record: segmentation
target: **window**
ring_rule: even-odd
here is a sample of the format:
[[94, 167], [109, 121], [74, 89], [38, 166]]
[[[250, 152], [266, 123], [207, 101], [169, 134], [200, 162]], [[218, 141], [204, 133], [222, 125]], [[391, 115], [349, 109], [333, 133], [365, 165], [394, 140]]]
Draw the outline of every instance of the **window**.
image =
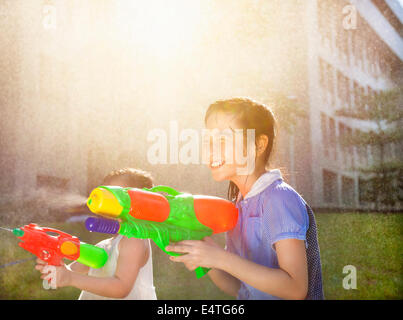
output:
[[329, 155], [329, 142], [328, 131], [327, 120], [327, 116], [323, 113], [321, 113], [321, 122], [322, 140], [322, 144], [325, 156], [328, 157]]
[[329, 143], [332, 149], [334, 159], [336, 160], [337, 158], [337, 153], [335, 149], [336, 147], [336, 128], [335, 121], [333, 118], [329, 118]]
[[374, 161], [374, 151], [372, 147], [372, 145], [367, 145], [366, 148], [368, 160], [367, 163], [369, 165], [373, 165]]
[[354, 53], [355, 59], [361, 69], [363, 66], [363, 61], [365, 46], [365, 40], [364, 38], [367, 33], [365, 30], [363, 32], [363, 27], [364, 21], [359, 14], [358, 16], [357, 14], [357, 28], [354, 32], [354, 42], [353, 40], [354, 48]]
[[342, 123], [339, 123], [339, 141], [341, 153], [342, 160], [344, 166], [349, 167], [347, 166], [353, 167], [354, 165], [354, 149], [353, 145], [350, 145], [350, 143], [353, 133], [352, 129]]
[[[354, 106], [354, 81], [350, 79], [348, 81], [348, 88], [349, 104], [349, 108], [352, 108]], [[353, 89], [351, 89], [352, 87]]]
[[354, 167], [354, 147], [351, 143], [352, 138], [353, 134], [352, 128], [348, 127], [347, 128], [346, 133], [346, 137], [348, 140], [348, 146], [346, 147], [346, 151], [348, 151], [348, 155], [347, 155], [350, 161], [350, 164], [353, 169]]
[[346, 127], [343, 123], [339, 123], [339, 142], [341, 154], [341, 158], [344, 166], [345, 163], [344, 163], [346, 156], [345, 158], [346, 152], [345, 142], [346, 134]]
[[[366, 166], [368, 165], [368, 161], [367, 150], [366, 146], [360, 145], [359, 145], [355, 148], [357, 148], [357, 154], [358, 158], [357, 161], [359, 162], [359, 166]], [[363, 132], [357, 129], [355, 134], [359, 134]]]
[[[347, 44], [346, 43], [347, 51], [347, 61], [348, 65], [351, 65], [352, 63], [351, 59], [352, 57], [351, 53], [352, 51], [351, 45], [353, 41], [353, 31], [355, 30], [348, 30], [347, 33], [347, 40], [346, 38]], [[350, 45], [350, 49], [349, 47]]]
[[334, 90], [334, 68], [328, 63], [324, 60], [320, 58], [319, 62], [320, 84], [325, 90], [331, 94], [331, 101], [333, 100]]
[[337, 86], [338, 94], [339, 98], [341, 101], [342, 106], [349, 103], [349, 79], [345, 76], [339, 71], [337, 73], [338, 80], [338, 84]]
[[367, 54], [368, 54], [367, 58], [369, 73], [372, 75], [374, 75], [374, 48], [373, 46], [369, 46], [367, 49]]
[[326, 0], [320, 0], [322, 1], [318, 1], [318, 28], [322, 39], [327, 39], [330, 43], [331, 35], [331, 31], [333, 15], [333, 5], [332, 1]]
[[372, 88], [368, 86], [367, 89], [367, 96], [369, 101], [371, 101], [374, 97], [374, 92]]
[[323, 88], [326, 88], [327, 79], [326, 74], [326, 63], [323, 59], [319, 58], [319, 65], [320, 79], [320, 83]]
[[[365, 91], [364, 87], [360, 87], [360, 99], [361, 103], [365, 103]], [[368, 107], [366, 104], [365, 109], [368, 109]]]
[[352, 100], [352, 80], [350, 78], [346, 78], [346, 91], [347, 89], [346, 103], [347, 103], [349, 108], [353, 107], [352, 106], [353, 101]]
[[357, 57], [356, 52], [357, 54], [357, 42], [356, 44], [357, 38], [357, 29], [351, 29], [353, 30], [349, 30], [351, 35], [351, 50], [352, 56], [354, 61], [356, 61]]
[[338, 188], [337, 185], [337, 174], [327, 170], [323, 170], [323, 190], [324, 202], [329, 203], [337, 203]]
[[350, 178], [342, 176], [342, 203], [348, 206], [352, 206], [354, 203], [354, 180]]
[[361, 103], [361, 99], [359, 87], [358, 83], [354, 81], [354, 93], [355, 107], [358, 108], [359, 108]]
[[337, 93], [340, 100], [343, 100], [343, 92], [342, 75], [340, 71], [337, 71]]
[[375, 201], [374, 194], [375, 196], [375, 192], [373, 192], [372, 184], [371, 180], [367, 180], [362, 178], [359, 178], [359, 192], [358, 197], [359, 195], [359, 201], [360, 205], [366, 204], [366, 203]]
[[[340, 56], [344, 55], [343, 54], [347, 56], [348, 54], [348, 35], [349, 31], [344, 28], [342, 23], [337, 23], [336, 28], [336, 45], [338, 49]], [[342, 13], [343, 7], [344, 5], [348, 4], [346, 3], [342, 6], [339, 5], [337, 9], [338, 13], [339, 21], [343, 21], [344, 17]]]
[[330, 93], [333, 95], [334, 91], [334, 71], [333, 67], [329, 64], [327, 64], [327, 75], [328, 87], [327, 87]]

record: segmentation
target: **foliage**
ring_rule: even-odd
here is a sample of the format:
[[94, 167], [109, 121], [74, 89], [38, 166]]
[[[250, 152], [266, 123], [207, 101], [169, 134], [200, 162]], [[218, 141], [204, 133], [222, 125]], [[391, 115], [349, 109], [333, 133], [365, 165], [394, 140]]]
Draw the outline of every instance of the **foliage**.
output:
[[362, 173], [361, 186], [365, 188], [361, 193], [360, 197], [362, 201], [375, 203], [375, 207], [378, 211], [381, 205], [387, 208], [391, 208], [402, 202], [402, 185], [403, 163], [400, 153], [395, 159], [387, 155], [386, 150], [393, 144], [399, 154], [399, 147], [402, 143], [403, 132], [402, 128], [403, 114], [403, 88], [399, 87], [394, 89], [383, 91], [377, 93], [360, 96], [355, 108], [345, 108], [337, 111], [336, 115], [364, 121], [371, 129], [365, 130], [355, 130], [351, 134], [343, 136], [340, 143], [344, 146], [355, 146], [359, 148], [365, 148], [371, 145], [373, 159], [373, 163], [364, 167], [354, 168]]
[[273, 109], [277, 122], [281, 124], [281, 128], [286, 130], [288, 133], [292, 133], [295, 126], [298, 120], [307, 116], [306, 110], [301, 106], [296, 98], [288, 96], [281, 92], [273, 92], [268, 99], [271, 106], [273, 104]]

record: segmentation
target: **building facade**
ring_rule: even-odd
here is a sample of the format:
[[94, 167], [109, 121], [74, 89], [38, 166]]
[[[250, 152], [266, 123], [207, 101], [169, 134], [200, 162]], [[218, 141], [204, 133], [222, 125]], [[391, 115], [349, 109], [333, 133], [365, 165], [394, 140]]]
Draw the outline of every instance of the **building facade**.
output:
[[[259, 101], [270, 102], [270, 92], [279, 92], [297, 102], [306, 112], [306, 117], [298, 120], [291, 131], [280, 128], [279, 140], [274, 165], [283, 168], [286, 180], [299, 191], [314, 208], [364, 208], [359, 198], [359, 174], [354, 168], [372, 161], [372, 149], [343, 148], [339, 142], [341, 136], [370, 128], [367, 124], [338, 117], [334, 113], [341, 107], [353, 107], [361, 95], [391, 88], [397, 85], [403, 54], [401, 33], [402, 9], [396, 0], [377, 1], [305, 0], [278, 0], [262, 2], [244, 0], [202, 1], [196, 6], [187, 1], [161, 2], [157, 7], [149, 2], [98, 0], [81, 1], [39, 0], [34, 1], [6, 0], [0, 2], [0, 63], [1, 145], [0, 164], [2, 172], [0, 190], [4, 197], [17, 194], [28, 194], [35, 188], [47, 187], [84, 194], [97, 185], [109, 170], [127, 166], [138, 167], [152, 172], [156, 183], [170, 185], [190, 192], [226, 196], [227, 184], [213, 182], [208, 168], [198, 163], [185, 164], [174, 162], [151, 164], [146, 157], [151, 143], [148, 132], [156, 128], [166, 130], [169, 141], [180, 144], [187, 141], [170, 133], [172, 122], [178, 123], [178, 131], [188, 128], [203, 129], [204, 114], [209, 104], [218, 99], [236, 96], [250, 96]], [[390, 146], [390, 157], [399, 156], [398, 148]], [[185, 10], [178, 16], [177, 9]]]
[[[366, 122], [336, 116], [336, 110], [343, 108], [354, 108], [363, 95], [373, 95], [381, 91], [390, 89], [399, 85], [403, 54], [403, 44], [401, 34], [402, 9], [397, 2], [389, 1], [329, 1], [323, 0], [310, 2], [311, 9], [317, 14], [312, 13], [312, 30], [309, 34], [310, 106], [311, 133], [312, 141], [314, 191], [312, 200], [315, 207], [360, 208], [369, 208], [360, 198], [360, 176], [356, 168], [374, 164], [375, 151], [369, 147], [344, 147], [341, 142], [343, 137], [350, 135], [356, 130], [375, 129]], [[396, 158], [400, 156], [399, 146], [391, 144], [386, 152], [385, 158]]]

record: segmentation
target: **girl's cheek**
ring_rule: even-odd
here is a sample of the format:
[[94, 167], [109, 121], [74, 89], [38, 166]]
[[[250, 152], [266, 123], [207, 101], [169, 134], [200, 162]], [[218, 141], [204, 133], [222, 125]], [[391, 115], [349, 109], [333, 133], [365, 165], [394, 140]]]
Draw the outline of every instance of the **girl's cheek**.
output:
[[229, 180], [235, 176], [237, 175], [237, 166], [234, 164], [230, 165], [229, 165], [227, 169], [227, 179]]

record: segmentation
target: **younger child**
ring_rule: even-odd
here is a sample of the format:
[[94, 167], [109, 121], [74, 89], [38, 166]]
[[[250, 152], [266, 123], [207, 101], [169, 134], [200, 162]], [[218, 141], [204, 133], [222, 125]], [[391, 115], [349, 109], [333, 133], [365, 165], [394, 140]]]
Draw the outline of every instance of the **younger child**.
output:
[[[137, 300], [156, 300], [155, 288], [153, 284], [153, 272], [151, 247], [149, 239], [126, 238], [121, 235], [116, 235], [113, 237], [99, 242], [97, 246], [105, 249], [108, 254], [108, 260], [102, 268], [96, 269], [91, 268], [75, 261], [68, 266], [64, 265], [56, 268], [56, 287], [72, 286], [82, 290], [78, 300], [103, 300], [114, 299]], [[153, 185], [152, 179], [149, 173], [139, 170], [130, 168], [126, 168], [110, 172], [104, 179], [102, 185], [115, 185], [123, 187], [145, 188], [151, 188]], [[47, 279], [51, 276], [47, 272], [46, 263], [38, 258], [37, 263], [35, 268], [43, 273], [41, 279]]]

